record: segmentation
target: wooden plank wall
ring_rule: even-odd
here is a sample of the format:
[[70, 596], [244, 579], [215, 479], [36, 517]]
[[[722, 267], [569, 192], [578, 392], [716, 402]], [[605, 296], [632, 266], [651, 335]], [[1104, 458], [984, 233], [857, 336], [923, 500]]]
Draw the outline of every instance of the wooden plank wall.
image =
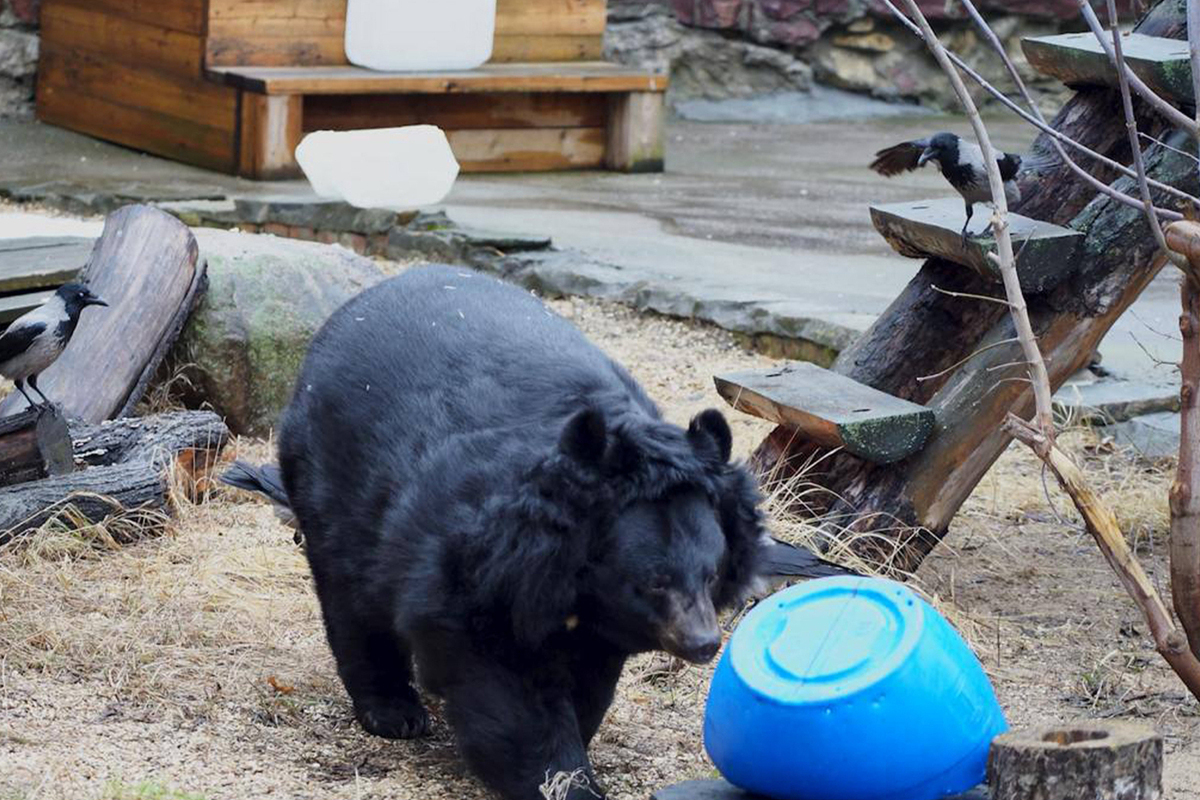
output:
[[[346, 0], [208, 0], [206, 54], [208, 66], [305, 66], [346, 64], [343, 46]], [[497, 0], [496, 32], [492, 62], [599, 60], [606, 17], [606, 0]], [[100, 0], [104, 3], [116, 3], [120, 0]], [[195, 3], [202, 0], [171, 0]], [[144, 5], [149, 0], [134, 0]]]
[[312, 95], [304, 97], [303, 122], [304, 130], [344, 130], [432, 123], [444, 129], [463, 171], [533, 171], [600, 167], [604, 163], [608, 95], [604, 93], [515, 93], [426, 95]]
[[41, 7], [41, 46], [37, 98], [38, 115], [41, 120], [153, 153], [223, 171], [232, 171], [236, 164], [237, 91], [209, 82], [203, 76], [205, 16], [205, 0], [43, 0]]

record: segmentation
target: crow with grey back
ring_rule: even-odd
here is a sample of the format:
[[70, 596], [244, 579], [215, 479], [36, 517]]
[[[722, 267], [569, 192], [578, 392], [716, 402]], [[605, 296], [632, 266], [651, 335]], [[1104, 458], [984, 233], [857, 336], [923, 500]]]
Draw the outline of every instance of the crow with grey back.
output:
[[[929, 137], [900, 143], [878, 151], [870, 168], [882, 176], [890, 177], [922, 167], [930, 161], [936, 162], [942, 175], [964, 200], [966, 217], [962, 231], [964, 247], [967, 239], [967, 228], [973, 213], [973, 205], [978, 202], [990, 202], [992, 198], [982, 151], [979, 146], [952, 133], [942, 132]], [[1006, 152], [1000, 154], [997, 160], [1007, 199], [1011, 203], [1020, 199], [1020, 192], [1015, 179], [1022, 166], [1022, 156]]]

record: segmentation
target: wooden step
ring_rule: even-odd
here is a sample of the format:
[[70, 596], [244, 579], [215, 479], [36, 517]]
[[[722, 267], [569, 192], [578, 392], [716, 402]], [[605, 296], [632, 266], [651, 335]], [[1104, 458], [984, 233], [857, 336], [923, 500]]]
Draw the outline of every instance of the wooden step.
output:
[[[1117, 86], [1117, 74], [1106, 54], [1092, 33], [1072, 33], [1052, 36], [1029, 37], [1022, 40], [1022, 47], [1029, 64], [1043, 74], [1056, 78], [1068, 86], [1095, 85]], [[1131, 33], [1122, 37], [1123, 54], [1132, 71], [1158, 93], [1180, 104], [1192, 104], [1193, 98], [1187, 41]]]
[[868, 461], [886, 463], [897, 461], [919, 450], [933, 429], [934, 416], [932, 411], [920, 405], [891, 396], [839, 374], [807, 362], [792, 362], [780, 368], [733, 373], [715, 377], [716, 388], [723, 398], [738, 410], [797, 430], [804, 438], [830, 448], [841, 448]]
[[[966, 266], [997, 282], [1002, 281], [998, 267], [987, 258], [987, 254], [996, 250], [996, 242], [990, 231], [991, 208], [977, 203], [965, 247], [961, 235], [965, 213], [963, 200], [954, 197], [923, 201], [870, 206], [871, 217], [876, 228], [899, 254], [914, 258], [939, 258]], [[1024, 291], [1033, 294], [1049, 291], [1063, 281], [1076, 266], [1075, 258], [1085, 237], [1077, 231], [1010, 213], [1008, 217], [1019, 278]]]
[[13, 239], [0, 239], [0, 294], [11, 294], [24, 291], [57, 287], [71, 280], [87, 261], [95, 241], [85, 237], [30, 237]]

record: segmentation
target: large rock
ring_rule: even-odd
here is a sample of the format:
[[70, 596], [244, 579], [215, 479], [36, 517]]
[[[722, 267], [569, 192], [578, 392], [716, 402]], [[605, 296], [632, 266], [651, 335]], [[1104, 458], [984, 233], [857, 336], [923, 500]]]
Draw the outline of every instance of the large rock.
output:
[[34, 91], [34, 77], [37, 65], [39, 40], [35, 32], [0, 26], [0, 117], [28, 118], [32, 116]]
[[673, 18], [665, 7], [651, 5], [619, 13], [611, 12], [604, 39], [604, 58], [631, 66], [670, 74], [671, 80], [668, 94], [670, 99], [743, 97], [782, 91], [805, 91], [811, 86], [812, 68], [786, 51], [735, 38], [728, 38], [716, 32], [686, 27]]
[[326, 318], [346, 301], [384, 277], [372, 261], [340, 247], [232, 231], [196, 229], [195, 234], [208, 265], [209, 287], [188, 323], [177, 349], [177, 359], [190, 364], [189, 375], [197, 393], [223, 416], [234, 433], [263, 436], [270, 431], [287, 402], [309, 341]]

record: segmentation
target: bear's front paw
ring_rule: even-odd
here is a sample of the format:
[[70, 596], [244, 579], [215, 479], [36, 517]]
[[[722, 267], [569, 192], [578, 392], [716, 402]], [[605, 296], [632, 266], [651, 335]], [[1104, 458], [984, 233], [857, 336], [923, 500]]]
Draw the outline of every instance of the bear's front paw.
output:
[[428, 713], [418, 700], [389, 699], [364, 708], [355, 707], [355, 715], [362, 726], [368, 733], [388, 739], [408, 739], [421, 737], [429, 734], [430, 722]]

